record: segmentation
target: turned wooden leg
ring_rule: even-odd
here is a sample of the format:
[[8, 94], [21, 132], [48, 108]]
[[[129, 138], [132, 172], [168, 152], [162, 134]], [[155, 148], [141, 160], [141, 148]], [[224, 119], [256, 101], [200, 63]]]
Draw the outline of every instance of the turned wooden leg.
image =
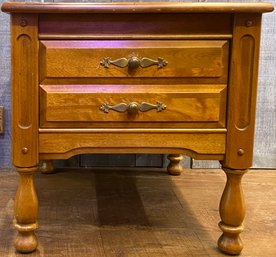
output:
[[220, 203], [220, 211], [221, 223], [220, 221], [219, 226], [223, 233], [218, 240], [218, 246], [220, 250], [228, 254], [238, 254], [242, 251], [243, 245], [239, 235], [243, 230], [243, 222], [245, 215], [245, 205], [243, 193], [241, 185], [241, 181], [242, 177], [248, 170], [236, 170], [225, 168], [223, 168], [227, 176], [227, 180], [226, 184]]
[[54, 168], [53, 164], [51, 160], [44, 160], [41, 162], [40, 171], [41, 173], [46, 174], [50, 174], [54, 173]]
[[169, 158], [170, 162], [167, 168], [168, 173], [172, 175], [180, 175], [182, 173], [183, 169], [182, 165], [181, 164], [181, 160], [183, 160], [183, 156], [179, 154], [171, 154], [169, 155], [168, 156], [168, 160]]
[[38, 226], [37, 220], [38, 212], [38, 203], [37, 196], [35, 190], [33, 181], [33, 177], [34, 173], [38, 170], [38, 167], [25, 168], [21, 168], [17, 167], [16, 170], [20, 174], [19, 183], [15, 199], [15, 228], [19, 231], [15, 239], [15, 247], [17, 251], [24, 253], [28, 253], [34, 251], [37, 247], [38, 243], [34, 231]]

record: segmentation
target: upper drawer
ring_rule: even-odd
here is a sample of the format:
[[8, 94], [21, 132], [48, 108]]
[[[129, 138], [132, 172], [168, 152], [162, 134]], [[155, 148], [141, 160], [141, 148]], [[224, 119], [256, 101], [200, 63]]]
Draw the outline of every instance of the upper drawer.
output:
[[40, 81], [51, 78], [123, 78], [127, 77], [132, 78], [173, 78], [218, 78], [222, 77], [227, 78], [228, 54], [228, 42], [224, 40], [165, 40], [161, 41], [147, 40], [117, 40], [113, 41], [109, 40], [67, 41], [62, 41], [54, 40], [52, 41], [41, 41], [40, 48]]

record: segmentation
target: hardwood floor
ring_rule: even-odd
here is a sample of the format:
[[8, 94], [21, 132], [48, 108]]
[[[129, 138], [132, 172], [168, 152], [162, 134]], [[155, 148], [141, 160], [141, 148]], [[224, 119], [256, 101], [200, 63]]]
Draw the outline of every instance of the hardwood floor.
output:
[[[49, 175], [37, 174], [35, 179], [38, 196], [40, 200], [40, 208], [39, 217], [40, 227], [37, 232], [39, 243], [38, 251], [24, 256], [33, 257], [116, 257], [155, 257], [226, 256], [217, 251], [216, 244], [217, 239], [221, 233], [217, 225], [219, 220], [218, 205], [225, 181], [224, 172], [219, 170], [185, 170], [181, 176], [168, 176], [165, 171], [155, 170], [87, 170], [60, 169], [56, 174]], [[245, 247], [241, 256], [252, 257], [276, 257], [276, 204], [276, 170], [253, 170], [244, 176], [243, 185], [247, 206], [247, 213], [245, 221], [245, 231], [241, 234]], [[13, 250], [12, 242], [15, 232], [12, 227], [14, 197], [17, 180], [17, 173], [10, 170], [0, 170], [0, 257], [23, 256]]]

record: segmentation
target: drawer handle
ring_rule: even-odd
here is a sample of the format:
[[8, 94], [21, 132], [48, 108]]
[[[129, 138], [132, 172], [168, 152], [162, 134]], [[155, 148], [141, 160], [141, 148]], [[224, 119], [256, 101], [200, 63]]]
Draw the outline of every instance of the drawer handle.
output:
[[111, 58], [107, 57], [103, 59], [100, 63], [100, 64], [106, 68], [109, 68], [110, 65], [113, 65], [122, 68], [128, 67], [130, 69], [135, 69], [139, 67], [146, 68], [155, 65], [157, 65], [159, 69], [162, 68], [168, 64], [168, 62], [164, 59], [160, 57], [157, 58], [157, 60], [154, 60], [146, 57], [140, 58], [134, 56], [127, 59], [128, 58], [122, 58], [115, 60], [111, 60]]
[[112, 106], [112, 105], [105, 104], [100, 107], [100, 110], [106, 113], [109, 113], [110, 110], [116, 111], [122, 113], [127, 112], [131, 114], [135, 114], [139, 111], [144, 112], [146, 112], [153, 109], [156, 109], [157, 112], [160, 112], [166, 109], [166, 105], [162, 103], [158, 102], [155, 105], [153, 104], [148, 103], [144, 102], [140, 103], [140, 104], [136, 102], [131, 102], [129, 103], [120, 103]]

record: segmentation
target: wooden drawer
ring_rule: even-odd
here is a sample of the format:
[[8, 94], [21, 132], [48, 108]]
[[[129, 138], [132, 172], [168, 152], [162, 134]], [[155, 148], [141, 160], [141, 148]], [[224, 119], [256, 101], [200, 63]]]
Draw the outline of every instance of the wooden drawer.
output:
[[118, 85], [40, 85], [40, 127], [47, 127], [132, 127], [207, 127], [211, 128], [216, 127], [220, 128], [225, 126], [226, 90], [226, 85]]
[[[131, 78], [222, 78], [225, 84], [227, 80], [228, 60], [228, 41], [222, 40], [127, 40], [82, 40], [78, 41], [74, 40], [70, 41], [47, 40], [40, 43], [40, 80], [42, 83], [45, 79], [64, 78]], [[138, 67], [131, 69], [134, 58]]]

